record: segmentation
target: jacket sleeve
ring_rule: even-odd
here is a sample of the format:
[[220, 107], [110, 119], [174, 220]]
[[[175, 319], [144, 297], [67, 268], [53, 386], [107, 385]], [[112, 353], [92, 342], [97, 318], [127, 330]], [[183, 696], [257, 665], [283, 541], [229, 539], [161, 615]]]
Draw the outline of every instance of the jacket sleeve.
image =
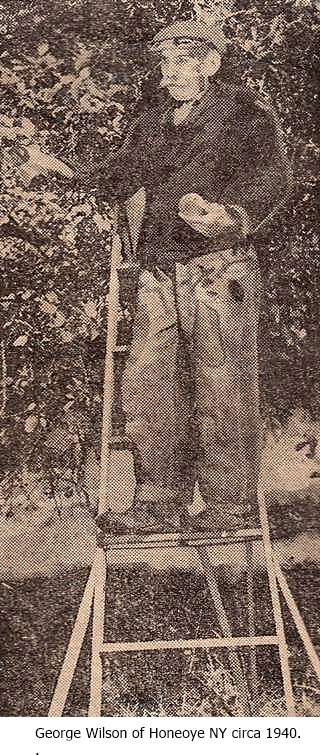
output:
[[219, 198], [219, 203], [232, 208], [239, 213], [239, 219], [243, 218], [242, 229], [244, 235], [252, 234], [270, 219], [272, 215], [284, 205], [292, 188], [292, 177], [281, 134], [276, 120], [271, 111], [262, 104], [256, 102], [256, 114], [251, 126], [248, 130], [246, 138], [240, 148], [234, 171], [231, 179], [223, 189]]
[[136, 192], [142, 186], [142, 167], [141, 154], [138, 154], [137, 144], [140, 139], [141, 127], [141, 117], [137, 117], [129, 127], [127, 134], [121, 147], [113, 152], [106, 160], [102, 161], [98, 167], [98, 183], [100, 196], [108, 201], [123, 201]]
[[253, 237], [255, 233], [262, 225], [266, 225], [271, 218], [287, 201], [292, 188], [292, 177], [281, 134], [276, 119], [271, 110], [262, 103], [256, 101], [235, 125], [229, 142], [224, 143], [221, 163], [223, 167], [221, 178], [217, 172], [215, 159], [208, 155], [205, 164], [205, 172], [215, 187], [213, 201], [225, 206], [227, 211], [234, 221], [233, 225], [213, 237], [207, 237], [194, 230], [183, 220], [177, 216], [166, 246], [168, 251], [162, 253], [158, 264], [171, 269], [176, 261], [184, 263], [192, 258], [210, 253], [213, 249], [218, 250], [239, 246]]
[[[224, 206], [234, 221], [233, 226], [212, 237], [205, 237], [192, 229], [185, 223], [180, 223], [180, 239], [189, 247], [189, 257], [208, 253], [212, 248], [219, 249], [241, 244], [249, 237], [253, 237], [258, 228], [266, 224], [271, 218], [287, 201], [292, 188], [292, 176], [281, 133], [272, 111], [259, 102], [247, 113], [248, 123], [244, 133], [243, 124], [239, 125], [238, 138], [236, 130], [230, 148], [226, 147], [228, 155], [227, 162], [233, 166], [226, 181], [222, 180], [214, 201]], [[211, 171], [210, 160], [207, 165], [207, 172]], [[212, 169], [214, 174], [214, 163]]]

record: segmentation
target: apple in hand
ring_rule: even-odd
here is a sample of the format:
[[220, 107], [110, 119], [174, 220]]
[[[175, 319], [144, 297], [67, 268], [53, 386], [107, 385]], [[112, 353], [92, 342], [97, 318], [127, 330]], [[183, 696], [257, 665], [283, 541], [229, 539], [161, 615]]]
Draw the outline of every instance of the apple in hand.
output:
[[179, 202], [179, 217], [185, 221], [191, 228], [205, 236], [213, 238], [217, 236], [222, 232], [228, 229], [232, 229], [235, 224], [234, 218], [231, 217], [224, 206], [217, 203], [213, 203], [206, 200], [198, 194], [193, 193], [183, 195]]

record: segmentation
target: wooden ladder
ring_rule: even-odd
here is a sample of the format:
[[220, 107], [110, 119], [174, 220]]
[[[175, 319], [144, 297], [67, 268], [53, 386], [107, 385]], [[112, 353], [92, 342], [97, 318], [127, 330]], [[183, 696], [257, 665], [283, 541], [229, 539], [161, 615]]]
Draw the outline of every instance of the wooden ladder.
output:
[[[288, 653], [278, 590], [264, 502], [261, 497], [260, 502], [261, 527], [221, 533], [211, 531], [205, 532], [184, 532], [156, 535], [105, 537], [102, 546], [102, 554], [100, 558], [100, 570], [96, 609], [99, 613], [101, 621], [94, 617], [94, 626], [92, 642], [92, 659], [89, 716], [101, 716], [103, 656], [115, 653], [124, 653], [142, 651], [149, 651], [197, 649], [227, 649], [230, 669], [234, 676], [242, 715], [253, 715], [256, 709], [255, 699], [258, 689], [258, 680], [256, 650], [260, 646], [276, 646], [279, 653], [285, 700], [288, 714], [293, 715], [295, 710], [288, 658]], [[221, 633], [221, 637], [199, 637], [190, 639], [159, 640], [128, 642], [104, 642], [105, 627], [104, 615], [106, 588], [106, 569], [108, 553], [112, 551], [125, 552], [129, 550], [154, 550], [180, 547], [194, 548], [198, 554], [212, 599], [216, 617]], [[221, 593], [219, 589], [209, 548], [220, 546], [240, 546], [242, 543], [245, 547], [247, 574], [248, 620], [248, 636], [233, 636]], [[254, 576], [253, 545], [258, 541], [262, 541], [266, 558], [267, 571], [276, 631], [271, 635], [256, 635], [255, 630]], [[250, 687], [242, 663], [238, 648], [249, 648], [250, 669], [249, 673]]]
[[[154, 535], [130, 536], [115, 536], [108, 538], [98, 548], [83, 596], [48, 714], [51, 718], [62, 716], [91, 614], [93, 609], [90, 696], [88, 716], [101, 717], [103, 681], [103, 660], [105, 655], [116, 653], [190, 649], [227, 649], [231, 671], [234, 675], [243, 715], [253, 715], [257, 712], [254, 698], [258, 688], [258, 681], [256, 651], [258, 646], [274, 646], [278, 649], [287, 715], [295, 716], [295, 708], [285, 632], [280, 602], [279, 587], [285, 599], [310, 661], [320, 681], [320, 662], [309, 635], [271, 545], [264, 497], [260, 491], [259, 500], [261, 527], [219, 534], [212, 532], [184, 532]], [[207, 582], [221, 631], [221, 637], [127, 642], [105, 642], [105, 619], [107, 558], [110, 551], [126, 552], [134, 550], [165, 549], [179, 547], [195, 548], [199, 556]], [[248, 625], [249, 632], [247, 636], [233, 636], [228, 618], [219, 589], [209, 549], [216, 546], [245, 544], [247, 571]], [[275, 625], [275, 633], [271, 635], [255, 635], [254, 576], [253, 547], [258, 540], [263, 543]], [[240, 648], [249, 648], [250, 671], [249, 676], [251, 693], [238, 650]]]
[[[249, 647], [251, 690], [256, 690], [258, 682], [257, 675], [256, 650], [258, 646], [275, 646], [278, 650], [282, 674], [284, 694], [288, 715], [294, 716], [295, 709], [285, 633], [280, 601], [279, 588], [283, 594], [309, 658], [320, 680], [320, 662], [306, 628], [271, 545], [265, 500], [261, 489], [259, 495], [260, 527], [219, 534], [215, 532], [198, 533], [183, 532], [167, 534], [132, 536], [114, 536], [106, 539], [98, 546], [53, 696], [48, 715], [56, 718], [63, 713], [91, 615], [93, 615], [89, 716], [101, 716], [103, 680], [103, 659], [106, 654], [142, 651], [158, 651], [166, 649], [227, 648], [229, 661], [234, 674], [244, 714], [254, 713], [249, 687], [238, 649]], [[107, 558], [110, 551], [150, 550], [171, 548], [188, 547], [196, 549], [204, 571], [221, 631], [221, 637], [129, 642], [105, 642], [105, 617]], [[115, 232], [112, 247], [108, 307], [108, 316], [102, 430], [101, 467], [99, 498], [99, 514], [108, 509], [110, 494], [110, 477], [112, 445], [112, 410], [114, 395], [114, 356], [124, 351], [117, 344], [119, 301], [119, 270], [126, 275], [130, 272], [130, 264], [136, 269], [134, 263], [122, 263], [120, 239]], [[209, 549], [216, 546], [241, 544], [245, 547], [247, 570], [248, 620], [249, 636], [232, 636], [230, 625], [219, 589]], [[275, 635], [255, 635], [254, 579], [253, 546], [258, 540], [263, 543], [275, 625]]]

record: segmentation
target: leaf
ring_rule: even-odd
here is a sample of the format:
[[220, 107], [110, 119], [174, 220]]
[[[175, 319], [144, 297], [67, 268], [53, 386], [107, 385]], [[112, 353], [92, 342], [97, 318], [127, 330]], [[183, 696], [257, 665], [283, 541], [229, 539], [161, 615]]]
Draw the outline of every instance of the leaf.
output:
[[249, 52], [252, 48], [254, 45], [252, 39], [247, 39], [240, 43], [240, 46], [247, 52]]
[[57, 295], [52, 291], [50, 291], [46, 293], [46, 297], [47, 301], [51, 303], [57, 304], [59, 303], [59, 299]]
[[89, 113], [100, 112], [104, 109], [105, 105], [104, 101], [99, 99], [100, 98], [90, 96], [89, 94], [86, 94], [81, 97], [79, 102], [80, 106], [82, 112]]
[[81, 45], [79, 54], [75, 57], [74, 64], [75, 70], [78, 71], [89, 61], [91, 56], [91, 52]]
[[96, 305], [94, 301], [87, 301], [83, 306], [84, 310], [86, 314], [89, 318], [94, 319], [97, 317], [97, 309]]
[[68, 412], [74, 404], [74, 400], [72, 401], [66, 401], [68, 402], [64, 405], [63, 410], [64, 412]]
[[28, 334], [25, 334], [20, 336], [14, 341], [13, 346], [16, 347], [20, 347], [25, 346], [29, 338]]
[[91, 329], [90, 340], [92, 341], [96, 339], [99, 336], [100, 332], [98, 329], [99, 328], [92, 327]]
[[105, 216], [106, 217], [104, 217], [98, 213], [95, 213], [92, 218], [97, 227], [100, 232], [105, 230], [106, 231], [110, 231], [111, 229], [111, 222], [109, 218]]
[[26, 420], [24, 426], [25, 430], [27, 433], [31, 433], [37, 428], [38, 424], [38, 417], [35, 415], [30, 415]]
[[98, 127], [97, 130], [97, 132], [103, 136], [109, 134], [109, 128], [107, 127]]
[[57, 64], [57, 60], [56, 57], [51, 54], [47, 54], [45, 57], [45, 61], [48, 67], [53, 68], [55, 68]]
[[69, 218], [73, 218], [77, 216], [82, 214], [87, 216], [92, 214], [92, 206], [89, 202], [86, 202], [77, 204], [74, 208], [73, 206], [70, 211], [66, 217]]
[[28, 137], [30, 137], [34, 136], [35, 131], [35, 127], [33, 123], [28, 118], [24, 117], [23, 116], [21, 123], [21, 127], [20, 132], [24, 135]]
[[79, 79], [81, 80], [85, 80], [90, 77], [90, 68], [86, 66], [86, 67], [81, 68], [81, 69], [79, 72]]
[[55, 316], [54, 323], [55, 327], [62, 327], [64, 324], [66, 319], [62, 312], [58, 311], [57, 311]]
[[44, 43], [40, 43], [37, 49], [38, 56], [41, 57], [45, 55], [49, 50], [49, 44], [46, 42], [42, 42]]
[[74, 400], [71, 400], [69, 401], [65, 404], [63, 408], [65, 412], [69, 411], [74, 404]]
[[112, 123], [113, 129], [118, 133], [120, 133], [121, 129], [121, 125], [123, 121], [123, 116], [120, 114], [119, 114], [113, 119]]
[[69, 331], [67, 330], [62, 332], [61, 337], [63, 342], [67, 343], [71, 342], [73, 339], [73, 334]]
[[60, 160], [49, 154], [43, 152], [37, 144], [33, 144], [26, 147], [29, 157], [29, 164], [34, 171], [36, 171], [35, 175], [41, 173], [41, 169], [48, 171], [52, 171], [57, 172], [70, 179], [73, 175], [72, 170], [64, 163]]
[[2, 137], [12, 141], [15, 140], [16, 136], [16, 130], [13, 128], [8, 128], [0, 125], [0, 137]]
[[40, 308], [43, 313], [49, 315], [53, 315], [55, 314], [57, 309], [56, 305], [49, 302], [45, 300], [45, 301], [42, 302]]

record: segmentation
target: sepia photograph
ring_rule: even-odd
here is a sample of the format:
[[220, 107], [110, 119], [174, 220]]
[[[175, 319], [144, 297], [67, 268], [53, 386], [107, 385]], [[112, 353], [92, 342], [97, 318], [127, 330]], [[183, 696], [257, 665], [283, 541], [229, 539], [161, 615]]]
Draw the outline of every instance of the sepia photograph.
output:
[[283, 718], [320, 716], [320, 311], [318, 82], [320, 38], [320, 0], [50, 0], [0, 0], [0, 338], [0, 717]]

